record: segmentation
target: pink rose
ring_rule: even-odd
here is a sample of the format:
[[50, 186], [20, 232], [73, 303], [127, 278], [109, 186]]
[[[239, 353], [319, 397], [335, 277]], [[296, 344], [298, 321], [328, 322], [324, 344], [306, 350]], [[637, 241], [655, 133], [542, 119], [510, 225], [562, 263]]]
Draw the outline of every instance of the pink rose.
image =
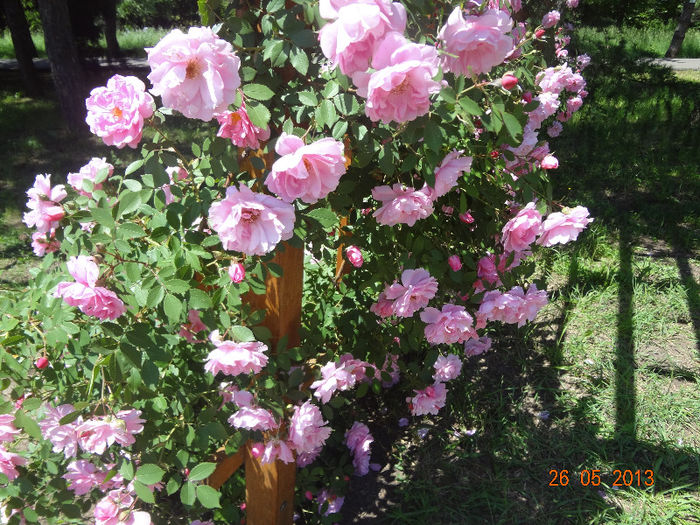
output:
[[260, 141], [267, 141], [270, 137], [270, 131], [269, 126], [265, 129], [260, 128], [252, 124], [245, 108], [245, 103], [237, 111], [233, 112], [227, 110], [221, 113], [215, 115], [220, 125], [217, 136], [230, 139], [234, 145], [244, 148], [258, 149], [260, 146]]
[[101, 138], [106, 145], [121, 148], [125, 146], [135, 148], [142, 138], [144, 120], [152, 116], [155, 105], [152, 96], [146, 92], [144, 83], [138, 77], [115, 75], [108, 80], [106, 87], [99, 87], [92, 90], [85, 103], [88, 112], [86, 120], [91, 132]]
[[357, 94], [366, 98], [365, 113], [373, 121], [380, 121], [387, 124], [393, 121], [401, 123], [410, 121], [427, 113], [430, 107], [430, 95], [439, 92], [442, 86], [432, 79], [439, 73], [437, 52], [434, 47], [410, 42], [398, 32], [389, 32], [378, 45], [372, 57], [372, 66], [376, 71], [370, 74], [360, 73], [353, 75], [353, 80], [357, 86]]
[[433, 206], [432, 191], [426, 186], [420, 190], [405, 187], [398, 182], [392, 186], [376, 186], [372, 191], [373, 198], [382, 202], [382, 206], [372, 214], [379, 224], [391, 226], [402, 223], [413, 226], [417, 220], [430, 216], [434, 211]]
[[266, 366], [269, 358], [265, 354], [269, 348], [264, 344], [256, 341], [250, 342], [237, 342], [221, 340], [219, 336], [219, 331], [215, 330], [210, 335], [210, 339], [217, 348], [208, 354], [204, 369], [214, 375], [220, 372], [227, 375], [237, 375], [241, 374], [258, 373]]
[[560, 18], [560, 14], [557, 10], [553, 10], [544, 15], [541, 23], [542, 27], [546, 29], [553, 27], [559, 23]]
[[15, 417], [14, 414], [2, 414], [0, 417], [0, 442], [10, 442], [14, 440], [16, 435], [20, 432], [14, 425], [13, 422]]
[[513, 27], [513, 22], [507, 12], [494, 9], [488, 9], [478, 16], [469, 16], [465, 18], [461, 7], [456, 7], [449, 16], [446, 25], [441, 28], [439, 33], [438, 38], [447, 54], [442, 56], [444, 70], [463, 75], [477, 75], [489, 72], [493, 67], [502, 63], [511, 51], [513, 47], [513, 40], [511, 36], [507, 35]]
[[411, 270], [404, 270], [401, 275], [401, 283], [395, 283], [387, 287], [384, 292], [387, 299], [393, 301], [392, 312], [399, 317], [412, 317], [416, 311], [426, 306], [430, 300], [435, 296], [438, 288], [437, 280], [429, 274], [427, 270], [420, 268]]
[[239, 283], [243, 281], [246, 273], [243, 264], [239, 263], [232, 262], [228, 270], [229, 278], [230, 276], [231, 281], [235, 283]]
[[560, 135], [563, 130], [563, 127], [561, 123], [557, 121], [556, 121], [552, 123], [552, 125], [547, 129], [547, 133], [550, 137], [554, 138]]
[[537, 240], [537, 245], [548, 246], [552, 246], [556, 244], [564, 244], [577, 238], [579, 233], [594, 219], [589, 218], [589, 212], [586, 207], [578, 206], [572, 209], [566, 208], [562, 212], [557, 212], [549, 214], [543, 223], [541, 235]]
[[518, 78], [511, 74], [507, 73], [501, 77], [501, 86], [505, 89], [510, 91], [517, 86], [518, 82]]
[[273, 439], [266, 443], [264, 451], [262, 455], [261, 462], [263, 464], [273, 463], [275, 460], [279, 460], [285, 463], [294, 463], [294, 458], [292, 450], [287, 442], [277, 439]]
[[580, 96], [576, 96], [567, 100], [566, 104], [567, 106], [567, 110], [569, 113], [573, 113], [579, 110], [583, 104], [583, 100]]
[[302, 139], [293, 135], [289, 135], [283, 132], [276, 143], [275, 150], [281, 157], [273, 165], [270, 173], [265, 181], [265, 185], [274, 193], [284, 201], [291, 202], [297, 198], [306, 203], [312, 204], [325, 197], [337, 188], [340, 178], [346, 171], [343, 143], [330, 138], [324, 138], [306, 146]]
[[417, 394], [412, 398], [407, 398], [407, 402], [411, 405], [411, 414], [415, 416], [430, 414], [437, 415], [440, 408], [444, 407], [446, 400], [446, 396], [447, 390], [444, 383], [436, 382], [433, 386], [429, 386], [422, 390], [413, 390]]
[[483, 336], [478, 339], [471, 339], [464, 343], [465, 355], [469, 357], [479, 355], [486, 352], [490, 349], [492, 344], [492, 340], [487, 336]]
[[374, 441], [369, 429], [365, 424], [355, 421], [352, 426], [345, 434], [345, 444], [350, 450], [353, 456], [353, 465], [355, 468], [355, 474], [359, 476], [364, 476], [369, 472], [370, 450], [371, 443]]
[[449, 354], [445, 356], [440, 355], [434, 364], [435, 373], [432, 377], [438, 382], [445, 382], [457, 378], [461, 372], [462, 362], [456, 354]]
[[240, 60], [234, 52], [231, 44], [220, 38], [208, 27], [191, 27], [186, 35], [177, 29], [170, 32], [152, 48], [146, 48], [151, 72], [148, 77], [154, 86], [151, 92], [162, 97], [163, 105], [181, 112], [184, 116], [209, 121], [218, 113], [226, 111], [227, 107], [234, 102], [240, 83], [239, 70]]
[[53, 452], [57, 453], [63, 451], [66, 458], [75, 456], [77, 452], [78, 436], [76, 430], [78, 426], [83, 422], [81, 416], [73, 422], [65, 425], [60, 425], [60, 420], [67, 415], [75, 411], [73, 405], [67, 404], [56, 407], [46, 406], [47, 415], [39, 424], [43, 437], [48, 440], [53, 444]]
[[358, 247], [353, 245], [354, 246], [349, 246], [346, 250], [346, 255], [348, 259], [354, 267], [358, 268], [362, 266], [364, 261], [363, 260], [362, 252]]
[[[100, 171], [106, 170], [107, 176], [108, 177], [112, 175], [114, 170], [114, 166], [106, 162], [104, 158], [92, 158], [85, 166], [81, 167], [78, 173], [69, 173], [67, 177], [67, 182], [77, 191], [81, 194], [81, 195], [91, 197], [93, 192], [88, 192], [83, 189], [83, 180], [89, 180], [94, 183]], [[96, 190], [102, 189], [102, 183], [93, 184], [93, 189]]]
[[434, 187], [435, 197], [439, 197], [450, 191], [457, 183], [458, 178], [464, 173], [470, 170], [472, 161], [472, 157], [461, 157], [463, 150], [454, 150], [446, 155], [439, 167], [435, 171], [435, 185]]
[[424, 330], [426, 340], [432, 344], [446, 344], [461, 343], [471, 338], [476, 338], [477, 334], [473, 327], [473, 317], [461, 306], [450, 304], [444, 304], [441, 310], [429, 307], [420, 313], [421, 320], [427, 324]]
[[366, 71], [378, 41], [387, 33], [393, 31], [403, 34], [406, 24], [406, 12], [404, 6], [397, 2], [393, 3], [383, 0], [349, 3], [338, 8], [333, 14], [336, 19], [333, 23], [325, 24], [319, 33], [319, 39], [322, 51], [331, 62], [331, 68], [339, 66], [342, 73], [348, 75]]
[[243, 428], [249, 430], [256, 430], [265, 431], [277, 428], [278, 424], [275, 420], [274, 416], [268, 411], [262, 408], [254, 407], [242, 407], [227, 420], [231, 425], [237, 428]]
[[36, 227], [39, 233], [47, 233], [58, 226], [58, 222], [64, 217], [65, 213], [62, 207], [58, 203], [67, 196], [64, 185], [58, 185], [51, 187], [50, 179], [51, 175], [37, 175], [33, 187], [26, 191], [28, 196], [27, 206], [31, 211], [24, 213], [23, 222], [30, 227]]
[[477, 314], [488, 320], [501, 322], [523, 326], [525, 322], [534, 320], [539, 310], [547, 304], [546, 292], [537, 290], [536, 284], [531, 284], [526, 294], [519, 285], [504, 293], [494, 290], [485, 293]]
[[542, 216], [537, 210], [534, 202], [530, 202], [516, 214], [516, 216], [507, 222], [502, 231], [502, 242], [506, 252], [517, 251], [522, 251], [527, 249], [541, 231]]
[[318, 407], [307, 400], [304, 404], [295, 407], [288, 431], [290, 441], [298, 453], [310, 453], [323, 446], [325, 442], [332, 432], [324, 420]]
[[448, 264], [452, 270], [456, 272], [460, 270], [462, 267], [462, 263], [458, 255], [453, 255], [449, 257], [448, 258]]
[[559, 164], [558, 160], [555, 156], [551, 155], [546, 155], [543, 159], [540, 164], [542, 168], [547, 170], [554, 169], [558, 168]]
[[16, 469], [17, 466], [23, 466], [27, 464], [27, 459], [17, 454], [7, 451], [4, 447], [0, 445], [0, 473], [4, 474], [10, 482], [14, 480], [19, 476], [19, 472]]
[[382, 291], [378, 297], [377, 302], [370, 307], [370, 311], [374, 313], [378, 316], [384, 318], [390, 317], [394, 314], [393, 307], [394, 302], [386, 298], [386, 291]]
[[212, 204], [209, 210], [209, 225], [219, 236], [225, 250], [233, 250], [242, 252], [248, 255], [263, 255], [272, 251], [281, 240], [286, 240], [292, 237], [295, 217], [292, 205], [268, 195], [252, 192], [246, 185], [241, 185], [239, 190], [233, 186], [227, 188], [225, 198]]
[[42, 233], [36, 232], [32, 234], [32, 241], [31, 245], [36, 256], [43, 256], [47, 253], [52, 253], [56, 251], [60, 248], [60, 242], [55, 237], [55, 228], [46, 233]]

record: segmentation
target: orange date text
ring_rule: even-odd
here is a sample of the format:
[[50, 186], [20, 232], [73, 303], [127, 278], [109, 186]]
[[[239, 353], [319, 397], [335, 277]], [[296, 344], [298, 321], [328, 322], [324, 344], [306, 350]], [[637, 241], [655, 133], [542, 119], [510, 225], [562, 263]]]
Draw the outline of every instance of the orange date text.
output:
[[[582, 486], [599, 486], [606, 481], [610, 481], [612, 486], [616, 486], [621, 487], [625, 486], [648, 487], [654, 485], [654, 472], [650, 469], [645, 470], [617, 469], [613, 470], [611, 475], [606, 474], [602, 474], [600, 469], [585, 469], [578, 472], [570, 471], [566, 469], [551, 469], [549, 472], [549, 486], [567, 486], [571, 484], [578, 484]], [[605, 479], [601, 478], [605, 475]]]

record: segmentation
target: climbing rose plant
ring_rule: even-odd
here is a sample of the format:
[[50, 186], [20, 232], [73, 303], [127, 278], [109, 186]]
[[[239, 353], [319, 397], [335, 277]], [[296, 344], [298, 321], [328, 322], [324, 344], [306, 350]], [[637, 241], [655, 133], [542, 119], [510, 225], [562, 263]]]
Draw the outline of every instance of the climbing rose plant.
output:
[[[204, 482], [215, 469], [214, 453], [222, 447], [231, 454], [246, 444], [250, 455], [263, 463], [279, 461], [298, 465], [298, 508], [309, 521], [335, 522], [351, 475], [365, 476], [371, 468], [372, 427], [352, 400], [398, 392], [407, 401], [398, 416], [435, 416], [450, 399], [449, 382], [458, 380], [463, 364], [492, 349], [489, 335], [502, 324], [525, 325], [547, 302], [546, 291], [532, 281], [534, 252], [574, 240], [591, 220], [585, 207], [568, 208], [551, 200], [550, 175], [562, 170], [546, 139], [557, 136], [588, 95], [580, 72], [590, 59], [569, 57], [560, 12], [550, 12], [534, 23], [522, 20], [519, 1], [469, 2], [466, 7], [382, 0], [273, 0], [245, 8], [228, 4], [202, 8], [203, 26], [170, 32], [148, 52], [150, 89], [138, 78], [115, 75], [86, 99], [86, 120], [94, 134], [110, 146], [137, 149], [140, 157], [123, 169], [96, 157], [66, 176], [67, 187], [56, 174], [37, 175], [24, 216], [39, 263], [25, 292], [0, 298], [1, 377], [6, 395], [0, 405], [0, 496], [3, 518], [17, 524], [44, 519], [95, 524], [228, 523], [240, 521], [240, 485], [223, 486], [226, 497]], [[286, 250], [303, 250], [305, 275], [300, 345], [273, 339], [253, 298], [266, 292], [265, 279], [286, 279], [276, 256]], [[195, 138], [184, 147], [169, 125], [184, 122]]]

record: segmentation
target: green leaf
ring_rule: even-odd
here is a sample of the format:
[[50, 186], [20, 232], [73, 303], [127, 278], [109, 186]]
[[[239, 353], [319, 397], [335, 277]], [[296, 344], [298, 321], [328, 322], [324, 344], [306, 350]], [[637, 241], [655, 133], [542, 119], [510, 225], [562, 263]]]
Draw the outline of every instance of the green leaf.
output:
[[311, 91], [302, 91], [297, 94], [300, 101], [303, 105], [315, 107], [318, 105], [318, 100], [315, 93]]
[[192, 309], [201, 310], [209, 308], [213, 306], [211, 299], [207, 293], [201, 290], [197, 289], [191, 289], [189, 292], [189, 307]]
[[157, 483], [161, 481], [165, 473], [163, 469], [158, 466], [154, 464], [144, 464], [137, 469], [135, 476], [136, 480], [137, 480], [146, 485], [151, 485]]
[[180, 483], [175, 477], [169, 479], [166, 485], [166, 494], [171, 495], [177, 491], [180, 487]]
[[283, 49], [284, 42], [280, 40], [277, 40], [272, 42], [267, 43], [263, 55], [263, 60], [268, 60], [273, 64], [279, 56]]
[[23, 411], [20, 410], [16, 412], [14, 422], [15, 426], [23, 429], [29, 436], [38, 441], [43, 440], [41, 430], [39, 426], [34, 419], [29, 416]]
[[219, 508], [220, 506], [219, 497], [220, 499], [220, 493], [212, 487], [205, 485], [199, 485], [196, 490], [197, 498], [200, 502], [205, 508]]
[[133, 192], [128, 190], [124, 190], [119, 196], [119, 203], [118, 212], [117, 216], [119, 217], [137, 210], [142, 203], [140, 193]]
[[192, 468], [188, 477], [189, 481], [197, 481], [202, 480], [209, 477], [213, 473], [216, 468], [216, 463], [208, 462], [204, 462], [199, 464]]
[[78, 419], [81, 415], [81, 411], [77, 410], [76, 410], [64, 416], [59, 420], [59, 425], [67, 425]]
[[448, 87], [443, 88], [440, 93], [440, 97], [448, 103], [453, 104], [457, 103], [456, 102], [456, 94], [453, 88], [452, 88], [448, 86]]
[[155, 503], [155, 500], [153, 494], [149, 488], [144, 484], [137, 480], [133, 480], [133, 487], [137, 495], [140, 499], [146, 503]]
[[129, 190], [133, 192], [137, 192], [141, 191], [142, 187], [141, 183], [139, 181], [132, 179], [125, 179], [123, 182], [124, 186], [126, 186]]
[[307, 29], [305, 29], [300, 31], [294, 32], [289, 35], [290, 38], [295, 45], [301, 48], [305, 48], [312, 47], [318, 44], [317, 38], [314, 32]]
[[328, 99], [321, 101], [321, 102], [316, 110], [315, 115], [317, 123], [320, 127], [326, 126], [331, 128], [338, 118], [337, 115], [334, 104]]
[[183, 280], [177, 279], [171, 279], [164, 282], [165, 287], [171, 292], [176, 293], [185, 293], [191, 287], [188, 283]]
[[425, 141], [429, 148], [436, 153], [440, 152], [442, 145], [442, 137], [440, 128], [433, 121], [429, 121], [425, 127]]
[[190, 482], [186, 482], [180, 490], [180, 498], [183, 504], [190, 506], [194, 504], [196, 497], [196, 488], [194, 484]]
[[127, 223], [118, 224], [117, 231], [118, 236], [124, 239], [139, 238], [145, 236], [146, 234], [143, 229], [139, 225], [134, 223], [129, 222]]
[[306, 75], [308, 71], [309, 65], [309, 60], [306, 52], [300, 49], [292, 49], [290, 59], [292, 66], [302, 75]]
[[160, 286], [155, 286], [149, 290], [147, 297], [146, 306], [150, 308], [154, 308], [158, 306], [162, 301], [164, 297], [165, 293], [165, 289]]
[[123, 478], [129, 481], [134, 478], [134, 468], [133, 463], [129, 462], [130, 461], [126, 461], [119, 467], [119, 472]]
[[167, 293], [163, 301], [163, 307], [166, 314], [171, 323], [176, 323], [179, 321], [182, 310], [182, 305], [181, 301], [171, 294]]
[[507, 113], [502, 113], [503, 120], [506, 128], [511, 137], [516, 140], [522, 135], [523, 129], [520, 123], [514, 115]]
[[249, 102], [246, 106], [247, 113], [253, 125], [264, 129], [266, 128], [271, 117], [269, 110], [264, 106], [253, 102]]
[[125, 171], [125, 176], [127, 176], [133, 173], [139, 169], [144, 165], [145, 160], [144, 159], [140, 159], [133, 162], [128, 165]]
[[317, 208], [308, 212], [306, 216], [316, 220], [321, 224], [324, 229], [327, 229], [335, 226], [338, 222], [338, 218], [335, 212], [328, 208]]
[[265, 85], [252, 83], [244, 85], [243, 91], [246, 96], [255, 100], [259, 100], [263, 101], [271, 99], [274, 95], [273, 91]]
[[93, 220], [102, 226], [106, 228], [110, 229], [114, 228], [115, 222], [110, 209], [102, 208], [95, 208], [90, 210], [91, 215]]
[[459, 99], [459, 103], [462, 108], [467, 112], [473, 115], [481, 115], [482, 111], [478, 104], [466, 96]]
[[233, 326], [230, 331], [232, 338], [237, 342], [251, 342], [256, 340], [254, 335], [252, 331], [248, 328], [243, 326]]

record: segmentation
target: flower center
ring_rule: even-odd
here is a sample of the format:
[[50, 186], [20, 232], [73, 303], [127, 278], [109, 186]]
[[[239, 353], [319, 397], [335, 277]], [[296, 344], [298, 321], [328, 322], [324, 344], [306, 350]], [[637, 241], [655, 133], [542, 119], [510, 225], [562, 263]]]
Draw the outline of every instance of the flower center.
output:
[[232, 112], [229, 118], [230, 120], [230, 125], [236, 125], [242, 118], [238, 112]]
[[111, 113], [115, 118], [120, 119], [122, 118], [123, 114], [122, 110], [118, 107], [115, 106], [112, 111]]
[[393, 88], [390, 92], [394, 95], [400, 96], [404, 94], [408, 91], [410, 90], [410, 83], [408, 77], [405, 77], [401, 83]]
[[241, 213], [241, 220], [248, 223], [252, 223], [256, 221], [260, 214], [260, 210], [255, 209], [251, 209], [245, 208]]
[[201, 67], [199, 63], [196, 59], [190, 59], [187, 64], [186, 69], [186, 79], [193, 79], [200, 75], [201, 71]]

